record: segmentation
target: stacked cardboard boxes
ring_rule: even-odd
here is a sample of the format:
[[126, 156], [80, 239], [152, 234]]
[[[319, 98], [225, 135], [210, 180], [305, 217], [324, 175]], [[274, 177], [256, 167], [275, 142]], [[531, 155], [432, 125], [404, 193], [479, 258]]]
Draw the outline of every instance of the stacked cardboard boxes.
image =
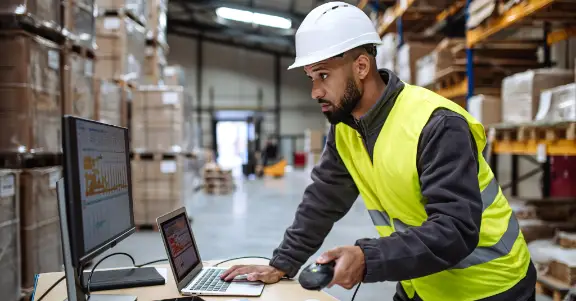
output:
[[64, 51], [64, 55], [63, 86], [64, 113], [80, 117], [94, 120], [98, 119], [97, 112], [97, 102], [93, 75], [94, 61], [94, 57], [86, 51], [77, 47], [67, 47]]
[[151, 85], [165, 84], [164, 79], [164, 70], [167, 64], [166, 56], [169, 50], [166, 39], [167, 0], [152, 0], [147, 1], [148, 9], [147, 38], [146, 57], [146, 61], [143, 68], [144, 78], [144, 83]]
[[56, 183], [61, 177], [61, 167], [25, 169], [21, 174], [20, 199], [21, 214], [22, 268], [22, 284], [24, 288], [33, 288], [36, 273], [53, 272], [62, 270], [63, 261], [61, 245], [61, 239], [56, 190]]
[[421, 42], [410, 42], [402, 45], [397, 54], [396, 68], [395, 69], [399, 78], [403, 81], [409, 84], [416, 84], [417, 76], [417, 62], [419, 59], [432, 52], [437, 45]]
[[19, 226], [20, 226], [19, 209], [18, 173], [11, 170], [4, 170], [0, 169], [0, 239], [0, 248], [2, 255], [0, 258], [0, 269], [2, 272], [0, 275], [0, 292], [2, 292], [2, 300], [11, 301], [15, 301], [20, 300], [21, 288], [20, 231]]

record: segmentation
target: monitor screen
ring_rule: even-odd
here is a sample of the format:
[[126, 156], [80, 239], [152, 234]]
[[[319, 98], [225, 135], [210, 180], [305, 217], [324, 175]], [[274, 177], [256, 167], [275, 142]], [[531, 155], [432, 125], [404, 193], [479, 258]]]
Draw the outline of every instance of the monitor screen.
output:
[[182, 280], [189, 273], [199, 264], [199, 257], [189, 228], [186, 214], [181, 214], [161, 224], [161, 230], [163, 232], [169, 251], [170, 260], [172, 261], [178, 282]]
[[77, 262], [84, 262], [93, 258], [105, 250], [126, 237], [134, 231], [134, 224], [132, 208], [130, 167], [128, 135], [127, 129], [87, 120], [66, 116], [64, 123], [64, 150], [65, 162], [64, 177], [66, 186], [67, 204], [67, 212], [71, 236], [73, 259]]

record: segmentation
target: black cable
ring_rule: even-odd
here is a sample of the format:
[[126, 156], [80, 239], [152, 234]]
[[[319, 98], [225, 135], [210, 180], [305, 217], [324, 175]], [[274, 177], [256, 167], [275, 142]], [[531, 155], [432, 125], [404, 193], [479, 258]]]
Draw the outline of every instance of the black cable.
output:
[[[93, 274], [97, 266], [106, 259], [110, 257], [118, 255], [122, 255], [126, 256], [130, 258], [134, 266], [136, 266], [136, 264], [134, 258], [129, 254], [122, 252], [116, 252], [118, 253], [113, 253], [106, 256], [99, 260], [92, 268], [88, 278], [87, 287], [87, 291], [86, 296], [87, 294], [87, 300], [91, 299], [90, 298], [90, 285]], [[79, 278], [83, 278], [83, 274], [79, 274]]]
[[169, 260], [166, 258], [164, 259], [162, 259], [156, 260], [142, 264], [138, 265], [135, 265], [135, 267], [140, 268], [151, 264], [167, 261]]
[[258, 258], [262, 259], [271, 260], [270, 258], [259, 256], [246, 256], [242, 257], [238, 257], [225, 260], [224, 260], [213, 265], [213, 267], [215, 267], [223, 263], [236, 260], [243, 259], [249, 259]]
[[61, 278], [56, 281], [53, 285], [46, 290], [43, 295], [41, 295], [37, 301], [40, 301], [52, 290], [61, 282], [65, 279], [65, 276], [62, 276]]
[[352, 297], [351, 301], [355, 301], [354, 300], [359, 289], [362, 283], [360, 282], [356, 288]]

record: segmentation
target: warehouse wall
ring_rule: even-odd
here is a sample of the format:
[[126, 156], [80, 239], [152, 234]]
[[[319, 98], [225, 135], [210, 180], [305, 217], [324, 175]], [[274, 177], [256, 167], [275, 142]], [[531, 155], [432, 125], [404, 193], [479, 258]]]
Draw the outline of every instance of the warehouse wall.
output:
[[[203, 57], [202, 64], [202, 107], [208, 107], [210, 102], [210, 88], [214, 91], [214, 106], [216, 110], [234, 107], [255, 108], [258, 104], [257, 98], [259, 88], [262, 92], [264, 108], [274, 108], [275, 100], [274, 70], [275, 64], [275, 57], [270, 54], [203, 41], [202, 46]], [[301, 70], [285, 70], [292, 62], [293, 58], [281, 58], [281, 113], [280, 118], [281, 134], [302, 134], [306, 128], [324, 129], [325, 120], [318, 106], [310, 97], [310, 81]], [[169, 35], [168, 40], [170, 51], [167, 63], [180, 65], [185, 69], [187, 80], [186, 90], [194, 97], [194, 105], [197, 105], [197, 63], [198, 40]], [[205, 111], [202, 115], [202, 147], [210, 147], [212, 143], [210, 117]], [[263, 132], [268, 133], [273, 133], [275, 129], [275, 119], [273, 113], [266, 113], [264, 117]]]

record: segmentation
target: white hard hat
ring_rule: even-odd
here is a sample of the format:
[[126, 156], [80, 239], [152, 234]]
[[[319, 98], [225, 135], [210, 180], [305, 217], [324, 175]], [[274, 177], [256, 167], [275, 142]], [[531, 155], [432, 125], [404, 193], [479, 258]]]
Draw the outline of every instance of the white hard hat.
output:
[[295, 36], [296, 54], [295, 62], [288, 69], [300, 67], [319, 62], [359, 46], [367, 44], [381, 44], [381, 40], [372, 22], [366, 14], [359, 8], [351, 4], [343, 2], [329, 2], [315, 8], [307, 15], [298, 29]]

